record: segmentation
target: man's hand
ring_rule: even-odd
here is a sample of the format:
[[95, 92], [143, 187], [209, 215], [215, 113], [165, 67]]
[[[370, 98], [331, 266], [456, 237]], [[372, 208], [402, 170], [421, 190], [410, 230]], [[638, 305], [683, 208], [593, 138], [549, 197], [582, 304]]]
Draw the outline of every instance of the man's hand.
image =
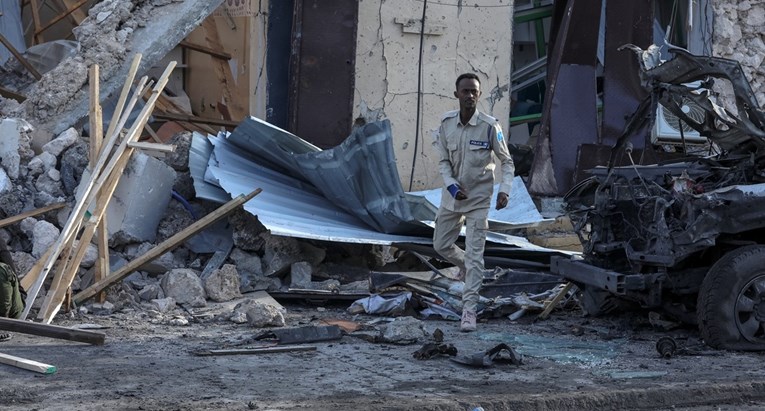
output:
[[503, 192], [499, 192], [497, 196], [496, 207], [497, 210], [503, 209], [507, 206], [509, 198], [508, 194]]
[[453, 184], [449, 186], [448, 185], [447, 189], [453, 197], [457, 200], [464, 200], [468, 198], [467, 196], [460, 186], [456, 184]]

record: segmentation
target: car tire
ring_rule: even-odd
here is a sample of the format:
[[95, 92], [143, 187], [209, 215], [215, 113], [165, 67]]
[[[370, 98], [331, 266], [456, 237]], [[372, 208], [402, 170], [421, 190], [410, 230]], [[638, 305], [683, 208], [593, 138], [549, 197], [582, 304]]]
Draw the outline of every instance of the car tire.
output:
[[752, 351], [765, 349], [765, 245], [751, 245], [736, 249], [726, 254], [711, 267], [702, 283], [698, 296], [697, 313], [701, 335], [706, 344], [714, 348], [723, 349]]

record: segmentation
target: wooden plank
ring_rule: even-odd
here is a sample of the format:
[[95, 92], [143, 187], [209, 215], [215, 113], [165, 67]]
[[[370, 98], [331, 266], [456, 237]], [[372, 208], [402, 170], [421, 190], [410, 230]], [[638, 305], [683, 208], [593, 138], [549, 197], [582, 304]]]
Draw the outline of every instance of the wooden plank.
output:
[[[71, 17], [73, 22], [78, 27], [87, 16], [86, 12], [84, 12], [81, 8], [77, 8], [71, 13]], [[59, 0], [65, 5], [63, 6], [69, 9], [72, 8], [75, 4], [74, 0]]]
[[[223, 99], [223, 103], [227, 106], [231, 116], [229, 120], [233, 120], [237, 122], [242, 121], [248, 113], [248, 110], [243, 107], [233, 96], [233, 91], [237, 86], [230, 66], [227, 61], [219, 59], [213, 59], [212, 64], [218, 78], [218, 86], [221, 90]], [[210, 48], [218, 50], [223, 50], [215, 19], [208, 18], [203, 21], [201, 25], [205, 34], [205, 38]]]
[[6, 37], [0, 34], [0, 41], [11, 53], [32, 75], [36, 80], [40, 80], [42, 76], [18, 51], [6, 38]]
[[64, 207], [67, 203], [56, 203], [48, 206], [29, 211], [10, 217], [0, 220], [0, 228], [22, 221], [26, 218], [38, 215], [50, 211], [59, 209]]
[[158, 119], [162, 119], [194, 123], [199, 124], [203, 124], [216, 125], [228, 127], [235, 127], [239, 125], [239, 122], [235, 121], [194, 116], [193, 115], [169, 113], [165, 112], [167, 113], [161, 114], [157, 114], [153, 115]]
[[0, 352], [0, 363], [44, 374], [52, 374], [56, 372], [56, 366], [51, 365], [6, 354]]
[[152, 129], [152, 127], [147, 124], [144, 128], [149, 134], [155, 142], [160, 144], [164, 144], [164, 143], [159, 137], [156, 132]]
[[[100, 87], [99, 66], [95, 64], [91, 66], [90, 77], [90, 132], [91, 147], [90, 167], [94, 170], [103, 149], [107, 149], [103, 143], [103, 117], [102, 108], [100, 104]], [[94, 281], [99, 281], [107, 275], [109, 271], [109, 256], [108, 239], [107, 220], [103, 219], [97, 227], [96, 231], [98, 255], [94, 269]], [[97, 297], [97, 302], [103, 302], [106, 298], [106, 294], [102, 292]], [[103, 201], [101, 197], [97, 197], [97, 205]], [[71, 297], [71, 290], [67, 289], [67, 297]], [[65, 301], [64, 305], [68, 306]]]
[[[121, 167], [114, 172], [99, 195], [96, 208], [92, 214], [90, 219], [85, 223], [84, 229], [79, 241], [78, 247], [73, 258], [66, 263], [65, 268], [56, 273], [53, 284], [51, 287], [52, 292], [48, 293], [38, 314], [38, 319], [42, 319], [44, 323], [49, 324], [60, 308], [66, 298], [67, 292], [79, 268], [79, 265], [87, 251], [88, 245], [91, 241], [101, 223], [105, 214], [110, 199], [119, 182], [123, 170], [127, 163], [127, 159]], [[123, 154], [129, 159], [131, 151]]]
[[33, 44], [39, 44], [44, 41], [42, 34], [38, 33], [38, 29], [41, 27], [40, 12], [39, 7], [38, 0], [30, 0], [30, 4], [32, 12], [33, 20], [34, 33], [33, 38]]
[[[66, 288], [70, 287], [80, 263], [84, 257], [87, 245], [91, 241], [97, 227], [106, 211], [110, 199], [117, 186], [119, 179], [127, 165], [134, 149], [128, 145], [138, 138], [150, 115], [153, 110], [156, 100], [169, 80], [170, 75], [175, 66], [175, 62], [171, 62], [167, 67], [152, 91], [152, 95], [128, 132], [117, 151], [119, 155], [115, 154], [111, 161], [99, 178], [98, 189], [89, 193], [86, 205], [94, 201], [94, 196], [98, 195], [100, 199], [80, 240], [79, 247], [73, 259], [62, 275], [62, 279], [58, 286], [45, 298], [44, 309], [39, 312], [46, 323], [50, 323], [60, 308], [65, 298]], [[129, 116], [128, 111], [124, 116]]]
[[140, 266], [155, 259], [180, 245], [187, 239], [229, 214], [261, 192], [260, 188], [247, 195], [240, 195], [220, 207], [211, 213], [197, 221], [185, 229], [166, 240], [142, 256], [132, 261], [100, 282], [94, 284], [74, 296], [75, 303], [79, 304], [92, 297], [98, 292], [104, 289], [112, 284], [125, 278]]
[[97, 332], [53, 325], [49, 325], [14, 319], [0, 317], [0, 330], [40, 336], [71, 341], [80, 342], [95, 345], [103, 345], [105, 340], [105, 334]]
[[[33, 302], [40, 290], [44, 281], [54, 262], [59, 256], [70, 236], [77, 234], [74, 228], [79, 226], [83, 217], [83, 212], [88, 204], [92, 203], [96, 195], [109, 177], [111, 173], [118, 165], [121, 160], [121, 156], [126, 150], [133, 151], [126, 145], [137, 136], [137, 130], [140, 124], [145, 122], [150, 114], [157, 96], [164, 87], [175, 62], [171, 62], [155, 88], [154, 96], [144, 107], [133, 127], [117, 149], [108, 164], [104, 167], [104, 171], [99, 173], [101, 164], [106, 163], [110, 150], [103, 150], [93, 173], [93, 177], [99, 176], [97, 180], [94, 178], [90, 180], [81, 193], [82, 197], [76, 204], [59, 237], [53, 246], [53, 252], [44, 265], [41, 274], [28, 292], [27, 302]], [[27, 303], [21, 318], [26, 319], [33, 304]], [[111, 147], [118, 134], [115, 130], [115, 134], [111, 137], [107, 147]], [[126, 120], [127, 114], [122, 117]], [[121, 123], [125, 123], [121, 118]]]
[[153, 143], [147, 142], [132, 142], [128, 145], [134, 149], [151, 150], [161, 152], [170, 153], [175, 151], [176, 146], [171, 144]]
[[27, 98], [27, 97], [15, 91], [2, 87], [0, 87], [0, 96], [18, 101], [20, 103], [24, 102]]
[[35, 32], [35, 36], [39, 35], [63, 19], [67, 17], [90, 0], [80, 0], [79, 2], [70, 7], [66, 10], [53, 18], [44, 26], [36, 29]]
[[316, 351], [317, 347], [313, 346], [298, 345], [296, 346], [283, 346], [245, 349], [224, 349], [200, 351], [195, 354], [199, 356], [213, 356], [236, 355], [245, 355], [266, 354], [292, 352]]
[[568, 282], [561, 290], [546, 306], [542, 313], [539, 314], [537, 318], [543, 320], [547, 318], [552, 311], [569, 291], [574, 283]]
[[220, 51], [185, 40], [178, 44], [185, 48], [203, 53], [217, 58], [222, 59], [227, 61], [232, 59], [231, 54]]
[[[139, 66], [142, 56], [139, 52], [134, 57], [125, 82], [119, 97], [111, 120], [105, 136], [108, 138], [113, 134], [122, 114], [123, 109]], [[138, 90], [141, 90], [142, 86], [139, 86]]]
[[100, 104], [100, 72], [98, 64], [92, 64], [89, 70], [89, 114], [90, 136], [90, 166], [94, 167], [98, 159], [103, 141], [103, 135], [102, 108]]

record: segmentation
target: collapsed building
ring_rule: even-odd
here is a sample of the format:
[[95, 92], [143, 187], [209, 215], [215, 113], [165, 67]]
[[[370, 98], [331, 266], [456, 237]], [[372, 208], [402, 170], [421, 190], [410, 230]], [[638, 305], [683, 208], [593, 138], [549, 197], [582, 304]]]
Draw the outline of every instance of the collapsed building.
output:
[[[436, 201], [428, 190], [439, 186], [434, 155], [427, 149], [441, 112], [452, 109], [451, 84], [459, 71], [478, 71], [485, 87], [482, 109], [498, 117], [505, 129], [517, 128], [510, 118], [510, 90], [521, 84], [514, 75], [512, 53], [535, 61], [512, 45], [514, 23], [552, 20], [549, 60], [532, 63], [537, 80], [547, 81], [541, 125], [524, 138], [513, 142], [534, 145], [535, 160], [526, 182], [534, 195], [559, 196], [593, 165], [579, 160], [606, 161], [602, 154], [645, 94], [637, 87], [637, 61], [612, 46], [630, 42], [646, 47], [654, 40], [654, 19], [637, 19], [663, 8], [658, 2], [568, 1], [530, 5], [501, 1], [491, 7], [406, 1], [345, 2], [343, 6], [321, 6], [308, 2], [102, 0], [44, 10], [36, 0], [4, 5], [2, 21], [15, 14], [33, 28], [33, 46], [23, 54], [9, 54], [2, 74], [0, 208], [8, 219], [36, 211], [35, 215], [6, 225], [2, 231], [23, 274], [35, 268], [46, 274], [27, 282], [37, 297], [31, 306], [49, 322], [71, 287], [77, 305], [96, 297], [98, 302], [83, 309], [104, 312], [131, 305], [163, 311], [232, 299], [252, 291], [302, 295], [346, 295], [356, 298], [397, 285], [425, 294], [423, 305], [435, 311], [458, 294], [451, 283], [401, 273], [426, 268], [441, 272], [444, 268], [428, 257], [429, 230]], [[755, 72], [765, 54], [739, 55], [732, 45], [743, 42], [760, 51], [763, 4], [701, 1], [683, 14], [695, 24], [684, 46], [739, 59], [758, 100], [762, 81]], [[499, 268], [491, 279], [511, 293], [513, 279], [526, 278], [552, 288], [561, 279], [542, 276], [552, 255], [566, 253], [540, 247], [508, 234], [544, 221], [519, 178], [513, 212], [492, 218], [496, 232], [486, 253], [487, 268]], [[92, 241], [75, 242], [78, 212], [90, 217], [100, 208], [96, 200], [87, 205], [82, 182], [109, 183], [107, 176], [93, 173], [101, 158], [111, 161], [107, 150], [95, 150], [92, 136], [110, 130], [123, 116], [142, 146], [127, 142], [124, 150], [135, 151], [121, 173]], [[231, 201], [253, 193], [263, 188], [242, 210], [229, 210], [197, 236], [177, 241], [179, 234]], [[65, 235], [80, 260], [62, 287], [52, 273], [54, 258], [66, 259]], [[42, 42], [46, 31], [70, 20], [75, 41]], [[167, 81], [167, 92], [134, 86], [132, 77]], [[134, 110], [123, 114], [119, 96], [142, 91]], [[509, 294], [494, 293], [494, 305], [510, 304], [516, 310], [534, 303], [501, 300]], [[599, 119], [597, 97], [607, 103], [624, 94], [630, 98], [613, 103]], [[660, 147], [639, 135], [635, 140], [636, 152]], [[12, 48], [27, 49], [23, 29], [20, 36], [6, 36]], [[331, 18], [342, 30], [325, 37], [322, 21]], [[370, 272], [386, 266], [399, 274], [374, 274], [370, 290]], [[622, 27], [632, 16], [643, 25], [627, 30]], [[600, 32], [605, 32], [604, 57], [598, 55]], [[571, 30], [600, 19], [584, 34]], [[178, 69], [162, 72], [172, 60], [181, 61]], [[142, 109], [148, 105], [150, 117], [140, 126]], [[61, 302], [45, 303], [52, 289]], [[348, 176], [349, 188], [340, 187], [340, 176]], [[53, 9], [49, 24], [37, 21]], [[484, 27], [493, 27], [496, 34], [487, 39]], [[436, 313], [447, 317], [459, 306]], [[45, 256], [52, 247], [63, 255]], [[344, 161], [361, 152], [372, 155]], [[542, 55], [546, 44], [535, 44]], [[616, 16], [626, 7], [633, 12]]]

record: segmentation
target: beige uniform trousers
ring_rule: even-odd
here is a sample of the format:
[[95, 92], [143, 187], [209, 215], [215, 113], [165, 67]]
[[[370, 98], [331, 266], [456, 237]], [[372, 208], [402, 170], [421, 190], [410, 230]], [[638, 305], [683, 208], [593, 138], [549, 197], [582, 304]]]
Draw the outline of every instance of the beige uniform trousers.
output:
[[[469, 310], [475, 312], [479, 298], [479, 291], [483, 281], [484, 273], [484, 262], [483, 257], [488, 226], [488, 208], [481, 208], [465, 212], [454, 212], [440, 206], [437, 214], [433, 241], [435, 250], [448, 261], [466, 271], [462, 300], [463, 304], [463, 310]], [[459, 237], [463, 223], [466, 227], [465, 250], [460, 249], [455, 243]]]

